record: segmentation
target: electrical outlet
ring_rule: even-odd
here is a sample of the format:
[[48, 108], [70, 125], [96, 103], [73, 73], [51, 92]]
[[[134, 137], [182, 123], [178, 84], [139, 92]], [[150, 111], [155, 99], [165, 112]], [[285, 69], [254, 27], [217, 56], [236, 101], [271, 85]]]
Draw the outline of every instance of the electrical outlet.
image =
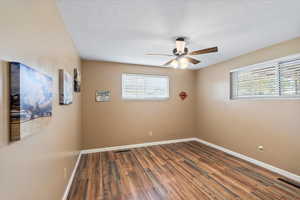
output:
[[258, 146], [258, 150], [260, 151], [264, 151], [264, 147], [262, 146]]
[[148, 136], [153, 136], [153, 132], [151, 131], [150, 130], [148, 134], [150, 135]]
[[67, 177], [67, 168], [64, 168], [64, 179], [68, 178]]

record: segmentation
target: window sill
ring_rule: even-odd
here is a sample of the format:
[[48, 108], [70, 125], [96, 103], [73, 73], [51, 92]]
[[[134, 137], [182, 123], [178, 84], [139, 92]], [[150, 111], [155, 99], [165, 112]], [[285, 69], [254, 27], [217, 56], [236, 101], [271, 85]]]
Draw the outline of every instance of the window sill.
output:
[[230, 100], [268, 100], [275, 101], [273, 100], [277, 101], [276, 100], [280, 101], [284, 100], [293, 101], [298, 101], [300, 100], [300, 96], [283, 97], [277, 96], [279, 97], [238, 97], [230, 98]]
[[147, 98], [143, 99], [129, 98], [122, 98], [122, 100], [127, 101], [166, 101], [170, 99], [170, 97], [165, 97], [167, 98]]

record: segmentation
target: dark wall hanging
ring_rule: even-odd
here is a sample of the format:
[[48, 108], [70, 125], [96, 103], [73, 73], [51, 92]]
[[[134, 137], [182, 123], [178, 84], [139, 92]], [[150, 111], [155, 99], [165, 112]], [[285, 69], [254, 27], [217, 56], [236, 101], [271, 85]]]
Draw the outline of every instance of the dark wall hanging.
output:
[[80, 92], [81, 88], [81, 75], [78, 69], [76, 67], [74, 70], [74, 92]]
[[179, 93], [179, 97], [183, 100], [185, 100], [188, 96], [186, 92], [183, 91]]

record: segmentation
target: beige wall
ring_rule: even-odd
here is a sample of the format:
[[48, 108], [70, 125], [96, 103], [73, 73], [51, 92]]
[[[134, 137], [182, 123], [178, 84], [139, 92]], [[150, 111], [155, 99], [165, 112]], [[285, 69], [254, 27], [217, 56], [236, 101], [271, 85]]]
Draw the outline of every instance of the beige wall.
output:
[[[197, 113], [198, 137], [205, 140], [251, 157], [278, 167], [300, 175], [300, 112], [300, 100], [281, 100], [277, 99], [267, 100], [229, 100], [229, 92], [230, 88], [229, 79], [229, 74], [230, 70], [236, 68], [293, 54], [300, 53], [300, 37], [299, 38], [286, 42], [245, 55], [199, 70], [197, 74]], [[257, 147], [262, 144], [266, 150], [263, 152], [258, 152]]]
[[[33, 67], [53, 77], [54, 87], [53, 116], [42, 124], [37, 122], [40, 120], [32, 121], [31, 131], [35, 134], [19, 142], [8, 143], [7, 120], [7, 90], [7, 62], [0, 62], [0, 110], [1, 108], [0, 118], [0, 199], [19, 200], [57, 200], [61, 199], [69, 176], [74, 166], [74, 162], [77, 156], [81, 141], [80, 94], [75, 94], [73, 104], [69, 106], [58, 106], [58, 69], [62, 68], [73, 74], [73, 67], [80, 67], [80, 61], [77, 53], [60, 17], [54, 0], [28, 0], [24, 1], [16, 0], [2, 0], [0, 8], [0, 60], [5, 61], [18, 61]], [[67, 177], [64, 179], [64, 168], [67, 168]]]
[[[182, 138], [195, 137], [195, 110], [195, 81], [196, 75], [195, 71], [185, 70], [176, 70], [168, 68], [159, 68], [115, 63], [105, 62], [83, 61], [83, 71], [82, 75], [83, 93], [83, 117], [84, 145], [84, 149], [108, 146], [122, 145]], [[164, 101], [126, 101], [121, 99], [121, 76], [123, 72], [134, 73], [153, 74], [168, 75], [170, 78], [170, 91], [171, 99]], [[112, 102], [95, 102], [95, 90], [110, 90], [112, 95]], [[186, 91], [189, 95], [185, 102], [181, 100], [178, 95], [180, 91]], [[153, 131], [153, 136], [149, 136], [149, 131]]]

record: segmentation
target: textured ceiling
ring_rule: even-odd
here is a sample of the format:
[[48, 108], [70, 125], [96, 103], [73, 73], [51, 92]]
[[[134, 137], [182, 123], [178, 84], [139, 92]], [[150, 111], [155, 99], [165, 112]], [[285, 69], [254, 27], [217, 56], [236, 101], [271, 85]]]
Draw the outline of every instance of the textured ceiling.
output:
[[145, 53], [170, 53], [175, 46], [175, 36], [185, 36], [189, 38], [188, 49], [194, 50], [216, 46], [220, 47], [218, 53], [203, 55], [194, 57], [199, 59], [203, 62], [191, 68], [201, 68], [245, 53], [300, 36], [300, 0], [294, 0], [171, 0], [57, 0], [64, 21], [82, 58], [87, 59], [159, 66], [168, 61], [169, 57], [153, 56], [146, 56]]

